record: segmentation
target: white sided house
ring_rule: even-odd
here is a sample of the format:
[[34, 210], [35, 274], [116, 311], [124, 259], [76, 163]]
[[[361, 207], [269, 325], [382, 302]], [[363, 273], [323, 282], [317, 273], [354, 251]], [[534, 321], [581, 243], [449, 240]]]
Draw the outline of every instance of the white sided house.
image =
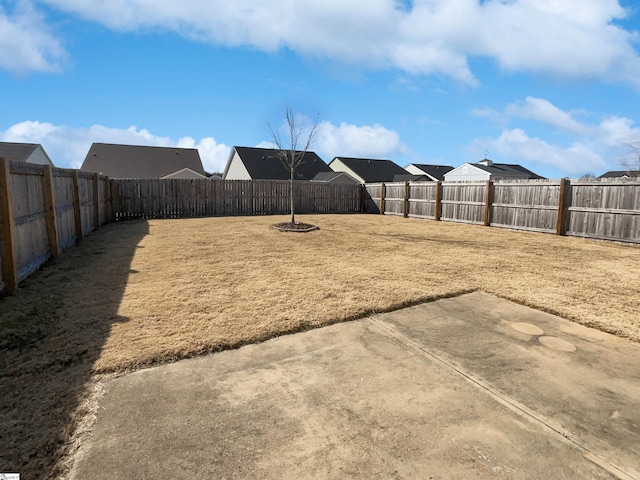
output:
[[486, 158], [477, 163], [465, 163], [458, 167], [444, 174], [444, 180], [447, 182], [472, 181], [503, 180], [515, 180], [542, 179], [544, 178], [525, 168], [516, 164], [509, 164], [495, 163]]
[[4, 142], [0, 142], [0, 156], [13, 161], [18, 161], [37, 164], [54, 166], [53, 163], [44, 149], [40, 144]]

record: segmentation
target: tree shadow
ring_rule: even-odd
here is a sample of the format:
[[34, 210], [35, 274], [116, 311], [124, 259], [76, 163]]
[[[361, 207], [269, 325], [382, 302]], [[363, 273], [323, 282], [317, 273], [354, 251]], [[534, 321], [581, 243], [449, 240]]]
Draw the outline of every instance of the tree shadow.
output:
[[149, 231], [148, 221], [134, 221], [107, 225], [86, 238], [81, 244], [66, 251], [23, 282], [15, 295], [0, 299], [0, 472], [17, 472], [25, 479], [52, 478], [65, 472], [64, 454], [73, 448], [73, 434], [88, 410], [87, 402], [92, 388], [92, 368], [109, 336], [112, 324], [129, 320], [117, 315], [130, 272], [131, 262], [140, 241]]

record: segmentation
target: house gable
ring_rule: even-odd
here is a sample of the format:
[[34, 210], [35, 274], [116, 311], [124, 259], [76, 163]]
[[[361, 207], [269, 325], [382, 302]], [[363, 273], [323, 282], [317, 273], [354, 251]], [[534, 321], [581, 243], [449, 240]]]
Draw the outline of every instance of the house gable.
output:
[[410, 173], [416, 175], [427, 175], [431, 180], [436, 181], [444, 181], [444, 175], [454, 169], [454, 167], [446, 165], [415, 164], [409, 164], [404, 168]]
[[337, 172], [332, 171], [330, 172], [320, 172], [314, 177], [312, 181], [316, 182], [329, 183], [340, 183], [357, 184], [361, 184], [358, 180], [348, 173], [343, 171]]
[[40, 144], [7, 142], [0, 142], [0, 156], [10, 160], [45, 165], [49, 165], [53, 166], [53, 163], [44, 149]]
[[394, 176], [408, 173], [406, 170], [390, 160], [382, 159], [372, 159], [345, 157], [335, 157], [329, 164], [332, 170], [347, 172], [362, 183], [381, 182], [393, 182]]
[[485, 181], [490, 179], [490, 173], [471, 163], [465, 163], [444, 174], [444, 180], [448, 182], [457, 181]]
[[222, 179], [229, 180], [250, 180], [251, 177], [247, 169], [235, 148], [231, 152], [227, 164], [223, 173]]
[[182, 168], [182, 169], [159, 178], [164, 179], [205, 179], [208, 177], [188, 168]]

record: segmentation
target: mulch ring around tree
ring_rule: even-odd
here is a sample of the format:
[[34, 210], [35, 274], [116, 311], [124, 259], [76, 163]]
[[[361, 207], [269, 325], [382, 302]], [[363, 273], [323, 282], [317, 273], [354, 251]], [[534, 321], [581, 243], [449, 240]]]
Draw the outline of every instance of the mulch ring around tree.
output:
[[278, 230], [282, 232], [291, 232], [304, 233], [316, 230], [320, 230], [318, 226], [311, 224], [299, 222], [285, 222], [281, 223], [273, 224], [269, 227]]

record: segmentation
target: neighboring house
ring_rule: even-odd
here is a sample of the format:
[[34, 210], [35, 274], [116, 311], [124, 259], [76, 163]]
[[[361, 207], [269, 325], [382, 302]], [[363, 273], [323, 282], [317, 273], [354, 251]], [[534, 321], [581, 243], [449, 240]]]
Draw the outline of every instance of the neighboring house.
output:
[[93, 143], [81, 167], [82, 171], [98, 172], [111, 178], [119, 178], [123, 179], [138, 178], [183, 179], [198, 179], [207, 178], [197, 149], [166, 147]]
[[410, 164], [403, 168], [408, 172], [415, 175], [426, 175], [430, 180], [435, 181], [444, 181], [444, 175], [454, 169], [454, 167], [446, 165], [415, 164]]
[[444, 174], [444, 178], [446, 182], [465, 181], [507, 180], [543, 179], [544, 178], [525, 168], [516, 164], [509, 164], [495, 163], [486, 158], [475, 164], [466, 163]]
[[[222, 179], [227, 180], [285, 180], [290, 179], [290, 171], [283, 163], [278, 155], [279, 151], [275, 149], [257, 148], [235, 146], [231, 152]], [[295, 168], [294, 180], [313, 180], [318, 173], [332, 171], [329, 167], [315, 152], [309, 151], [304, 153], [303, 161]]]
[[427, 182], [434, 181], [430, 177], [426, 175], [410, 174], [401, 174], [394, 176], [393, 182]]
[[10, 160], [45, 165], [53, 166], [53, 163], [46, 152], [40, 144], [4, 142], [0, 142], [0, 156]]
[[384, 182], [393, 182], [396, 175], [401, 175], [409, 173], [398, 165], [390, 160], [380, 159], [370, 159], [343, 157], [335, 157], [329, 164], [332, 170], [338, 172], [346, 172], [355, 178], [361, 183]]
[[614, 178], [627, 179], [640, 179], [640, 170], [626, 170], [622, 171], [609, 171], [599, 176], [598, 179]]
[[361, 184], [358, 180], [346, 172], [336, 172], [333, 171], [329, 172], [319, 172], [316, 176], [311, 180], [315, 182], [326, 183], [334, 183]]

